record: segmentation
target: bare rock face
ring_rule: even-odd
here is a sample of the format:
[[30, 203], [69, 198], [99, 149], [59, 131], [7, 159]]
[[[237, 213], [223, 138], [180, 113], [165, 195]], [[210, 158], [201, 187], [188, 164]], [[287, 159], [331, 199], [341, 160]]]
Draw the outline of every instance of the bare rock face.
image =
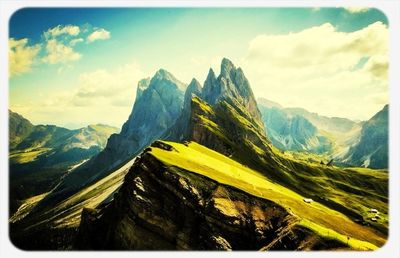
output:
[[187, 85], [181, 82], [170, 73], [163, 69], [159, 69], [151, 79], [147, 78], [139, 81], [137, 90], [136, 99], [130, 115], [128, 119], [124, 124], [120, 133], [111, 135], [104, 150], [76, 170], [75, 173], [67, 175], [51, 196], [53, 199], [60, 198], [64, 198], [83, 186], [100, 179], [106, 176], [116, 168], [129, 161], [155, 140], [161, 138], [165, 131], [172, 126], [180, 115], [183, 106], [185, 90]]
[[[310, 246], [321, 241], [316, 236], [312, 241], [305, 236], [312, 236], [311, 232], [293, 225], [297, 219], [291, 215], [282, 207], [273, 202], [255, 197], [239, 190], [218, 183], [200, 175], [175, 167], [169, 167], [161, 162], [149, 152], [150, 148], [139, 157], [125, 178], [124, 183], [112, 202], [101, 208], [93, 210], [84, 209], [77, 239], [75, 246], [79, 249], [136, 250], [245, 250], [296, 249], [308, 247], [302, 241], [307, 238]], [[300, 232], [304, 235], [296, 239]]]

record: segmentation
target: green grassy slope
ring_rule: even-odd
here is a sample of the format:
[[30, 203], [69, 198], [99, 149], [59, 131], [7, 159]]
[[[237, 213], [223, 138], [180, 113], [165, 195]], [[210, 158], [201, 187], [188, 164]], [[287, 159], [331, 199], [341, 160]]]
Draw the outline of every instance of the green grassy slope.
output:
[[[223, 154], [259, 172], [270, 180], [292, 190], [303, 196], [317, 200], [332, 209], [344, 214], [353, 220], [371, 226], [383, 235], [387, 235], [388, 227], [387, 213], [388, 209], [388, 173], [384, 170], [370, 170], [366, 170], [361, 173], [359, 169], [346, 169], [323, 165], [314, 157], [308, 157], [306, 153], [301, 158], [283, 153], [270, 144], [263, 131], [253, 120], [244, 107], [231, 101], [224, 101], [212, 107], [198, 98], [192, 98], [192, 116], [194, 127], [192, 140]], [[376, 222], [370, 221], [369, 208], [377, 208], [381, 213], [381, 218]]]
[[253, 195], [273, 201], [288, 209], [293, 213], [300, 218], [299, 224], [311, 229], [321, 235], [335, 238], [343, 242], [347, 243], [347, 236], [351, 237], [348, 243], [350, 247], [359, 250], [374, 250], [383, 245], [385, 241], [385, 236], [376, 232], [372, 229], [358, 224], [354, 222], [346, 216], [317, 202], [309, 204], [303, 201], [303, 196], [285, 187], [270, 180], [266, 176], [259, 172], [241, 164], [219, 153], [193, 142], [187, 146], [177, 143], [169, 142], [177, 151], [168, 151], [156, 148], [152, 148], [151, 153], [162, 162], [171, 166], [176, 166], [192, 172], [205, 176], [221, 183], [235, 187]]

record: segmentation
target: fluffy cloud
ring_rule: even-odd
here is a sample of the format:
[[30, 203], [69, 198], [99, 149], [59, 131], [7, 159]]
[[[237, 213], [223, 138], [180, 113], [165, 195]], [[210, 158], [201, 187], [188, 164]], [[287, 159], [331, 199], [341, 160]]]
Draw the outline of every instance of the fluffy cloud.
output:
[[[75, 127], [84, 126], [91, 123], [104, 123], [116, 126], [121, 126], [125, 122], [131, 111], [136, 96], [136, 92], [138, 81], [148, 76], [135, 61], [113, 69], [100, 69], [89, 72], [83, 73], [77, 79], [71, 86], [65, 85], [66, 90], [49, 93], [44, 93], [40, 98], [36, 98], [29, 103], [25, 103], [21, 106], [11, 103], [10, 108], [28, 117], [33, 122], [47, 123], [56, 124], [69, 127]], [[71, 124], [65, 124], [66, 121], [80, 121], [83, 123]], [[58, 115], [62, 112], [62, 116]]]
[[17, 40], [13, 38], [9, 38], [9, 75], [12, 76], [21, 74], [30, 71], [33, 64], [41, 48], [42, 47], [38, 44], [31, 46], [28, 45], [28, 39], [23, 39]]
[[110, 38], [110, 32], [102, 28], [99, 28], [92, 32], [87, 38], [88, 42], [93, 42], [97, 40], [105, 40]]
[[72, 36], [76, 36], [80, 33], [80, 29], [79, 26], [71, 25], [61, 26], [63, 25], [58, 25], [58, 26], [51, 28], [44, 33], [44, 36], [47, 38], [54, 38], [64, 34]]
[[[9, 49], [10, 67], [9, 72], [10, 76], [24, 73], [30, 71], [35, 62], [36, 59], [40, 60], [44, 63], [51, 64], [64, 64], [81, 59], [82, 55], [75, 48], [76, 45], [85, 41], [84, 39], [86, 36], [89, 43], [98, 40], [104, 40], [110, 38], [110, 32], [102, 28], [96, 28], [94, 31], [91, 27], [82, 31], [80, 27], [75, 25], [60, 25], [50, 28], [44, 32], [40, 43], [33, 45], [28, 45], [28, 38], [18, 40], [11, 38], [9, 40]], [[69, 67], [59, 67], [59, 73], [62, 73], [69, 69]], [[39, 50], [44, 49], [43, 53]]]
[[[388, 27], [380, 22], [376, 22], [363, 29], [352, 32], [339, 32], [335, 27], [328, 23], [298, 32], [280, 35], [259, 35], [250, 42], [247, 56], [242, 60], [241, 64], [252, 85], [254, 92], [258, 95], [279, 102], [285, 106], [300, 106], [321, 114], [366, 119], [381, 108], [376, 101], [374, 103], [366, 101], [374, 96], [380, 96], [380, 101], [387, 91], [388, 47]], [[366, 64], [361, 61], [367, 59]]]
[[77, 39], [73, 39], [68, 43], [72, 46], [76, 46], [75, 45], [84, 41], [82, 38], [75, 38]]
[[138, 81], [146, 76], [137, 63], [132, 63], [121, 66], [112, 71], [102, 69], [91, 72], [81, 74], [78, 81], [79, 86], [70, 102], [74, 105], [81, 106], [93, 105], [101, 103], [101, 105], [113, 105], [122, 106], [120, 105], [131, 107], [133, 103], [136, 92], [136, 89]]
[[65, 63], [71, 61], [75, 61], [80, 59], [82, 55], [80, 53], [76, 52], [75, 52], [73, 48], [65, 45], [64, 43], [60, 42], [55, 39], [49, 39], [46, 44], [46, 48], [47, 54], [42, 60], [47, 63], [54, 64], [61, 63]]
[[355, 6], [353, 7], [349, 7], [345, 8], [348, 12], [353, 13], [361, 13], [369, 11], [370, 8], [366, 7], [359, 7]]

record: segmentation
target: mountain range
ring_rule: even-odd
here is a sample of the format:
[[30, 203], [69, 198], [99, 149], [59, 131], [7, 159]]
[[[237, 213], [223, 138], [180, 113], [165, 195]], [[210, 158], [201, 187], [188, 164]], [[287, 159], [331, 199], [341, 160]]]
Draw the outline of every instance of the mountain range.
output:
[[258, 99], [258, 104], [261, 111], [267, 134], [273, 145], [283, 151], [301, 151], [319, 154], [324, 158], [330, 160], [334, 160], [335, 164], [342, 166], [358, 166], [376, 168], [388, 168], [388, 163], [387, 151], [388, 149], [388, 105], [367, 121], [356, 122], [345, 118], [320, 116], [316, 113], [312, 113], [302, 108], [286, 108], [275, 102], [265, 99]]
[[[383, 245], [387, 237], [387, 186], [388, 174], [386, 170], [375, 170], [364, 168], [345, 168], [292, 158], [274, 146], [268, 128], [270, 123], [274, 132], [284, 135], [288, 141], [276, 138], [277, 143], [291, 143], [282, 146], [313, 146], [312, 151], [324, 152], [314, 146], [323, 145], [330, 148], [333, 139], [322, 133], [323, 129], [345, 133], [357, 123], [344, 121], [338, 126], [329, 118], [317, 120], [322, 124], [316, 124], [314, 114], [288, 114], [275, 106], [272, 115], [266, 116], [255, 97], [243, 70], [224, 57], [218, 77], [211, 68], [202, 86], [195, 78], [187, 86], [162, 68], [150, 79], [140, 80], [132, 112], [120, 133], [111, 135], [104, 150], [64, 177], [58, 185], [47, 194], [28, 199], [10, 219], [10, 236], [14, 244], [23, 249], [158, 250], [373, 250]], [[369, 211], [372, 207], [380, 211], [381, 218], [373, 223]], [[383, 125], [376, 118], [374, 125]]]
[[[11, 212], [15, 210], [21, 200], [46, 192], [56, 185], [63, 176], [75, 166], [80, 164], [100, 152], [104, 147], [109, 136], [119, 130], [118, 128], [100, 124], [87, 126], [83, 128], [72, 130], [52, 125], [33, 125], [30, 121], [18, 114], [9, 110], [9, 136], [10, 140], [9, 144], [10, 160], [10, 197], [11, 202], [10, 206]], [[33, 186], [32, 181], [36, 183]]]

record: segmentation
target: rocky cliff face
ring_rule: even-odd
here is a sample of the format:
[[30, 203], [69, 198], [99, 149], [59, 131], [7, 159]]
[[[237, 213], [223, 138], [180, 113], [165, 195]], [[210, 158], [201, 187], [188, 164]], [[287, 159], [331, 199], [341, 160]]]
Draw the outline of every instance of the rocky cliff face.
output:
[[162, 138], [175, 141], [182, 141], [188, 138], [190, 127], [191, 105], [191, 101], [192, 97], [196, 96], [200, 96], [202, 88], [199, 82], [194, 78], [193, 78], [191, 82], [188, 86], [185, 93], [184, 100], [183, 108], [181, 114], [177, 120], [175, 124], [170, 127]]
[[[136, 161], [124, 179], [124, 183], [112, 202], [105, 207], [98, 209], [84, 209], [76, 243], [76, 247], [80, 249], [139, 250], [280, 250], [301, 250], [344, 247], [342, 243], [318, 237], [310, 230], [294, 225], [297, 219], [282, 207], [273, 202], [255, 197], [237, 189], [219, 184], [207, 178], [176, 167], [170, 167], [160, 161], [149, 152], [150, 147]], [[172, 151], [176, 151], [170, 146], [161, 142], [156, 142], [151, 148], [162, 148]]]

